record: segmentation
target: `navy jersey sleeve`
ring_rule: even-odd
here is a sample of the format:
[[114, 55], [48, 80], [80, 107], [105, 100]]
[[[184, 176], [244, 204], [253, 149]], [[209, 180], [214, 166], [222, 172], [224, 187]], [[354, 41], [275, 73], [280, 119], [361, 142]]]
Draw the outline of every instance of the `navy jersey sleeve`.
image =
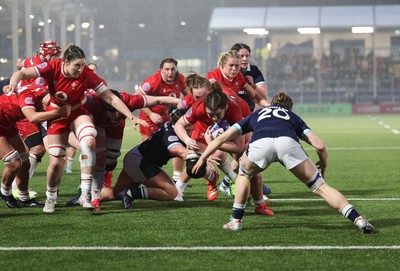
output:
[[251, 75], [253, 78], [255, 86], [256, 85], [262, 83], [266, 83], [265, 79], [263, 75], [257, 66], [253, 65], [251, 65]]
[[179, 144], [180, 145], [184, 145], [182, 146], [186, 147], [185, 145], [179, 138], [176, 134], [172, 125], [170, 122], [166, 123], [164, 128], [165, 130], [165, 132], [162, 139], [165, 147], [169, 150], [174, 146]]
[[304, 138], [305, 132], [310, 131], [310, 129], [308, 125], [296, 114], [291, 111], [289, 113], [291, 116], [291, 122], [296, 133], [297, 137], [303, 140]]

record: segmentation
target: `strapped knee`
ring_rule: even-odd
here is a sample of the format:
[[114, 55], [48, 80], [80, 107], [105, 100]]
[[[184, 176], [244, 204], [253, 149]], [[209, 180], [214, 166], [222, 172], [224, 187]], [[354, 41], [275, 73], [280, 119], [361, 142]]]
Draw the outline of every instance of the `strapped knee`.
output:
[[48, 150], [47, 150], [49, 154], [50, 155], [54, 157], [60, 158], [65, 157], [66, 151], [66, 146], [62, 144], [52, 144], [48, 146]]
[[186, 173], [192, 178], [196, 178], [194, 179], [201, 178], [205, 175], [207, 171], [206, 164], [203, 164], [196, 174], [193, 173], [192, 170], [195, 165], [199, 159], [200, 158], [200, 154], [198, 153], [192, 152], [194, 153], [189, 153], [186, 158]]
[[321, 185], [325, 182], [321, 175], [319, 171], [316, 171], [311, 179], [305, 183], [310, 190], [314, 193], [318, 190]]
[[243, 166], [241, 161], [242, 161], [240, 157], [239, 162], [239, 170], [238, 174], [246, 177], [250, 179], [255, 175], [253, 175], [249, 174], [245, 168]]
[[97, 131], [92, 123], [84, 123], [77, 128], [76, 133], [77, 138], [80, 142], [87, 137], [91, 137], [94, 138], [97, 136]]
[[79, 140], [81, 149], [81, 154], [80, 159], [81, 167], [90, 167], [95, 165], [95, 150], [91, 149], [88, 143], [89, 140], [95, 140], [96, 134], [97, 136], [97, 131], [92, 123], [84, 123], [78, 127], [76, 132], [78, 140]]
[[20, 155], [19, 155], [18, 151], [14, 150], [12, 150], [3, 157], [2, 160], [5, 164], [6, 165], [7, 165], [19, 159], [20, 159]]

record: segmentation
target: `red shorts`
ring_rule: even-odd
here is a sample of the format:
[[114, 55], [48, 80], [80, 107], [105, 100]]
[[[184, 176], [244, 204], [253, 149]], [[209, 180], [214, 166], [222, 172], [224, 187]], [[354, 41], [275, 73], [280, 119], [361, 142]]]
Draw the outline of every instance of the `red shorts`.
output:
[[16, 124], [18, 128], [19, 132], [21, 136], [24, 141], [29, 137], [35, 134], [40, 133], [40, 128], [38, 124], [29, 122], [27, 119], [23, 119], [25, 120], [18, 121]]
[[[92, 115], [82, 106], [80, 106], [80, 107], [72, 111], [70, 115], [66, 118], [61, 118], [50, 121], [48, 121], [47, 130], [47, 134], [49, 135], [62, 134], [67, 132], [70, 131], [70, 125], [74, 119], [75, 120], [78, 117], [82, 115]], [[49, 106], [48, 108], [47, 106], [47, 111], [54, 110], [56, 110], [54, 108]]]
[[19, 132], [16, 126], [12, 126], [5, 128], [1, 126], [0, 127], [0, 136], [2, 136], [8, 138], [12, 138], [19, 135]]

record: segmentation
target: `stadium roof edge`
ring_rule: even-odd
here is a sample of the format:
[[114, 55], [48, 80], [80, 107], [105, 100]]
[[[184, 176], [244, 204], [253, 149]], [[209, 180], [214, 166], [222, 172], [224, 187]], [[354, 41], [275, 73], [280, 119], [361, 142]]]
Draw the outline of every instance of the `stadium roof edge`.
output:
[[241, 30], [245, 28], [287, 29], [302, 27], [341, 28], [346, 28], [356, 26], [372, 26], [377, 28], [400, 27], [400, 5], [360, 5], [356, 6], [299, 6], [277, 7], [248, 7], [214, 8], [209, 23], [209, 30]]

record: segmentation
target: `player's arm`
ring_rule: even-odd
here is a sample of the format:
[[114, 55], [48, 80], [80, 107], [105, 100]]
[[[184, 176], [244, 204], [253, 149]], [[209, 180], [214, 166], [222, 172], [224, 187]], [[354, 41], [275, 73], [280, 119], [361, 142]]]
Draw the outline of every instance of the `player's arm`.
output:
[[[244, 136], [238, 136], [240, 137], [233, 138], [233, 139], [223, 143], [219, 148], [219, 150], [230, 153], [235, 153], [239, 154], [243, 152], [244, 144]], [[207, 143], [208, 144], [209, 144], [214, 140], [211, 134], [210, 129], [211, 128], [208, 128], [204, 136]], [[225, 132], [220, 135], [217, 138], [223, 134], [225, 133]]]
[[[163, 120], [161, 116], [159, 114], [155, 113], [150, 109], [146, 107], [144, 108], [142, 108], [141, 111], [149, 117], [153, 123], [158, 124], [163, 122]], [[140, 87], [135, 91], [135, 95], [144, 95], [146, 94]], [[147, 105], [150, 106], [152, 105]]]
[[240, 134], [238, 130], [235, 126], [228, 127], [230, 128], [227, 130], [212, 141], [207, 147], [201, 155], [195, 166], [193, 167], [192, 171], [193, 173], [197, 173], [197, 172], [205, 162], [207, 158], [223, 145], [223, 144], [236, 138], [240, 136]]
[[179, 104], [181, 101], [181, 99], [175, 97], [165, 96], [157, 96], [143, 95], [145, 98], [147, 102], [147, 106], [151, 107], [159, 104], [167, 105], [172, 104]]
[[127, 117], [129, 119], [130, 119], [133, 126], [134, 127], [138, 124], [142, 125], [147, 126], [146, 122], [135, 117], [133, 114], [122, 100], [114, 94], [111, 90], [108, 89], [99, 94], [99, 97], [103, 99], [104, 101], [116, 109], [121, 113]]
[[37, 112], [35, 108], [31, 108], [31, 107], [27, 108], [22, 111], [25, 116], [28, 120], [29, 121], [33, 123], [38, 123], [57, 118], [64, 117], [64, 118], [69, 116], [71, 112], [71, 105], [65, 105], [57, 109], [44, 112]]
[[33, 67], [29, 67], [29, 68], [24, 69], [14, 72], [10, 79], [10, 83], [6, 91], [7, 93], [11, 93], [15, 91], [19, 82], [22, 80], [39, 77], [38, 76], [38, 75]]
[[186, 160], [187, 155], [189, 151], [181, 144], [176, 144], [170, 148], [169, 151], [174, 157], [178, 157], [184, 160]]
[[24, 67], [23, 62], [23, 61], [24, 60], [20, 59], [15, 63], [17, 64], [15, 64], [17, 69], [20, 70]]
[[174, 130], [177, 136], [184, 142], [188, 149], [196, 150], [200, 148], [199, 147], [196, 141], [190, 138], [190, 137], [187, 132], [187, 128], [192, 125], [188, 123], [187, 123], [184, 118], [184, 116], [183, 116], [175, 123], [174, 128]]
[[267, 99], [267, 96], [263, 93], [254, 88], [249, 84], [247, 84], [244, 89], [246, 93], [254, 102], [263, 107], [269, 106], [270, 104]]
[[307, 131], [305, 134], [304, 139], [307, 143], [314, 147], [316, 151], [319, 158], [319, 160], [316, 164], [319, 169], [320, 169], [322, 176], [324, 176], [327, 167], [328, 157], [328, 152], [326, 146], [322, 140], [317, 136], [317, 134], [311, 131]]

